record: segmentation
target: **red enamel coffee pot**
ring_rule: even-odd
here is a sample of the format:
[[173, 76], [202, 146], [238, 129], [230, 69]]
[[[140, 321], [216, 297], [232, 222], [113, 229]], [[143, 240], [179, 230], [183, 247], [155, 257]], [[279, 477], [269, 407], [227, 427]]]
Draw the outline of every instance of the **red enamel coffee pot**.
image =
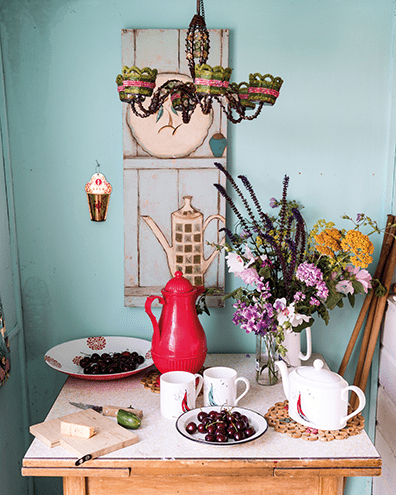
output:
[[[198, 317], [195, 305], [198, 296], [203, 293], [204, 287], [195, 287], [184, 277], [181, 272], [177, 271], [174, 278], [170, 279], [161, 292], [163, 296], [148, 296], [145, 305], [145, 310], [151, 320], [154, 329], [151, 352], [154, 363], [159, 371], [163, 373], [170, 371], [187, 371], [195, 374], [202, 368], [207, 352], [207, 345], [205, 333]], [[159, 322], [151, 311], [151, 305], [156, 298], [163, 306]]]

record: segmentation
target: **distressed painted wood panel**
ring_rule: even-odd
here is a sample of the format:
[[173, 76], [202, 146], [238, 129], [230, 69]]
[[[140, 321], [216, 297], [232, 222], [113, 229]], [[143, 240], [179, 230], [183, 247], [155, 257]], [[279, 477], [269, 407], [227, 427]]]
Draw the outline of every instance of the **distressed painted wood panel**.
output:
[[373, 485], [373, 495], [390, 495], [394, 493], [394, 489], [396, 482], [396, 432], [395, 428], [396, 420], [396, 319], [396, 305], [395, 296], [391, 296], [388, 300], [384, 323], [382, 328], [380, 342], [379, 383], [377, 401], [377, 415], [375, 445], [379, 452], [382, 458], [382, 475], [378, 480], [374, 478]]
[[[124, 293], [126, 306], [143, 306], [148, 295], [159, 293], [178, 268], [195, 284], [218, 288], [220, 294], [224, 292], [224, 254], [215, 253], [208, 243], [219, 242], [223, 236], [219, 231], [225, 221], [225, 203], [213, 186], [215, 182], [225, 183], [213, 163], [217, 161], [226, 166], [226, 147], [221, 157], [212, 151], [211, 137], [221, 134], [227, 139], [227, 119], [223, 117], [217, 104], [211, 113], [206, 116], [196, 109], [189, 124], [184, 124], [181, 119], [172, 109], [169, 102], [165, 102], [160, 114], [143, 119], [136, 117], [127, 105], [123, 103], [124, 218], [125, 262]], [[157, 86], [171, 78], [190, 80], [188, 66], [185, 57], [185, 30], [122, 30], [122, 65], [154, 68], [158, 69]], [[211, 47], [208, 65], [228, 65], [228, 30], [210, 30]], [[221, 295], [210, 299], [209, 306], [222, 306]]]

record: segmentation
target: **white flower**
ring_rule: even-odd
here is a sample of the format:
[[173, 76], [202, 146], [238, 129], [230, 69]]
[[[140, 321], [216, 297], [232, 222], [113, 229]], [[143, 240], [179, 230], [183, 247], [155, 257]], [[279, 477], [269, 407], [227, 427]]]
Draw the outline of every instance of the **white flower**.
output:
[[244, 262], [241, 256], [236, 253], [231, 252], [226, 255], [226, 260], [228, 267], [229, 272], [232, 273], [238, 273], [242, 272], [245, 268], [244, 266]]
[[305, 315], [297, 313], [295, 311], [294, 303], [292, 303], [288, 306], [286, 306], [286, 302], [285, 297], [276, 301], [274, 306], [277, 304], [278, 307], [275, 307], [276, 310], [280, 310], [277, 316], [277, 319], [281, 327], [288, 323], [293, 327], [298, 327], [303, 321], [308, 322], [310, 318]]

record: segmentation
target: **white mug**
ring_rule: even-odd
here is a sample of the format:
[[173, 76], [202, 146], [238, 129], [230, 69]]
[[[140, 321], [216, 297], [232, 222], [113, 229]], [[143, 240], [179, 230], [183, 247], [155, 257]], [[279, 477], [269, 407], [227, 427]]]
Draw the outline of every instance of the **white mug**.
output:
[[[177, 419], [182, 413], [194, 408], [196, 399], [203, 385], [203, 377], [198, 374], [194, 374], [183, 371], [173, 371], [164, 373], [160, 377], [160, 408], [162, 416], [168, 419]], [[196, 383], [198, 379], [198, 385]]]
[[[205, 370], [204, 373], [204, 406], [236, 406], [240, 399], [246, 395], [250, 388], [250, 383], [245, 377], [237, 377], [237, 373], [234, 369], [226, 367], [213, 367]], [[245, 389], [242, 394], [237, 397], [237, 382], [241, 382], [245, 383]]]

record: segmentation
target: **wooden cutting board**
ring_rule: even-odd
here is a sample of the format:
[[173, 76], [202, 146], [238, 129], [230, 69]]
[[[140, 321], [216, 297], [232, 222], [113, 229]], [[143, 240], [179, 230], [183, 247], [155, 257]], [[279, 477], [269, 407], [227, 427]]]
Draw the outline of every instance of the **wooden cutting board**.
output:
[[[79, 457], [75, 465], [79, 465], [86, 461], [117, 450], [138, 442], [138, 436], [130, 430], [124, 428], [119, 425], [113, 420], [98, 413], [92, 409], [82, 411], [34, 425], [29, 428], [31, 433], [51, 448], [59, 445], [63, 447]], [[96, 434], [89, 439], [61, 435], [61, 421], [66, 421], [85, 426], [94, 427]]]

